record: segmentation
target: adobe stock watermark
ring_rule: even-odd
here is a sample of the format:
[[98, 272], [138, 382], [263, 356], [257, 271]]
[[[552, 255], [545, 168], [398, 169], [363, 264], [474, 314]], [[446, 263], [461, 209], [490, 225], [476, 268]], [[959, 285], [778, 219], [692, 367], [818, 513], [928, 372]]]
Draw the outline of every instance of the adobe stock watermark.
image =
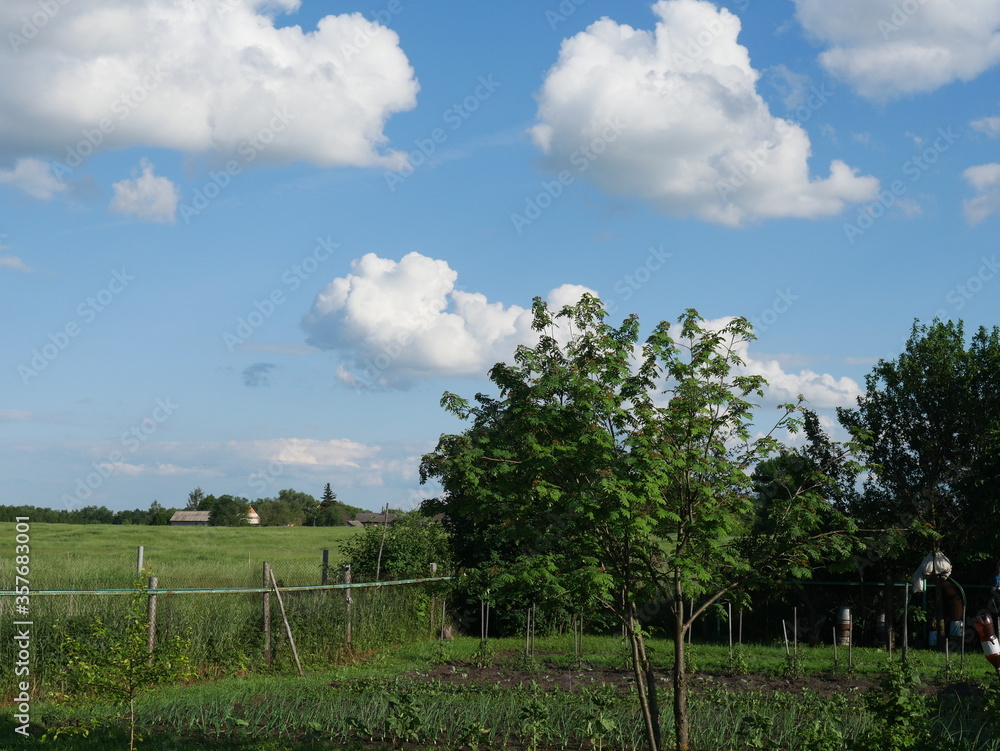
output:
[[[767, 162], [773, 154], [776, 144], [768, 141], [765, 145], [752, 151], [738, 163], [729, 178], [717, 180], [715, 188], [722, 201], [729, 201], [729, 196], [746, 186], [751, 179]], [[836, 91], [825, 82], [818, 86], [811, 85], [801, 104], [792, 113], [799, 124], [804, 123], [814, 116], [816, 112], [823, 108]]]
[[562, 169], [552, 181], [543, 180], [540, 185], [541, 190], [533, 196], [525, 197], [523, 212], [511, 212], [510, 217], [513, 226], [519, 235], [529, 226], [539, 219], [545, 211], [553, 205], [554, 201], [561, 197], [567, 188], [575, 183], [578, 177], [586, 172], [591, 166], [624, 131], [626, 126], [618, 115], [607, 120], [601, 133], [570, 154], [568, 161], [576, 170]]
[[81, 140], [66, 147], [66, 154], [62, 162], [56, 161], [51, 163], [53, 175], [60, 179], [82, 165], [104, 142], [139, 106], [149, 98], [151, 92], [158, 88], [163, 80], [163, 73], [158, 65], [144, 73], [138, 84], [114, 99], [110, 105], [110, 113], [116, 118], [106, 117], [102, 119], [91, 128], [84, 128], [81, 132]]
[[[427, 138], [419, 138], [414, 141], [415, 149], [409, 153], [408, 163], [404, 168], [394, 171], [385, 171], [384, 176], [389, 189], [394, 192], [398, 186], [415, 173], [416, 169], [425, 164], [449, 138], [449, 133], [442, 126], [433, 129]], [[489, 100], [502, 83], [494, 80], [493, 75], [479, 76], [474, 90], [460, 102], [454, 103], [443, 112], [442, 119], [445, 125], [449, 126], [451, 132], [457, 131], [477, 111], [483, 103]]]
[[340, 44], [340, 51], [344, 58], [348, 62], [370, 45], [375, 35], [380, 31], [381, 27], [388, 28], [395, 17], [402, 13], [405, 9], [401, 0], [390, 0], [384, 8], [372, 12], [366, 17], [367, 27], [357, 32], [350, 43], [344, 42]]
[[89, 499], [110, 478], [116, 474], [127, 455], [136, 453], [180, 407], [167, 397], [164, 399], [156, 398], [154, 407], [150, 414], [122, 433], [119, 439], [121, 448], [110, 451], [104, 460], [92, 462], [91, 466], [93, 471], [77, 479], [74, 494], [63, 493], [61, 500], [67, 509], [73, 509]]
[[411, 328], [399, 330], [391, 337], [378, 342], [378, 353], [365, 358], [362, 374], [363, 381], [356, 376], [345, 384], [357, 388], [366, 386], [372, 388], [383, 386], [385, 382], [382, 376], [403, 354], [415, 341], [417, 335], [426, 332], [439, 317], [440, 312], [435, 305], [429, 304], [420, 308], [409, 320], [417, 324]]
[[330, 258], [333, 253], [340, 245], [327, 238], [318, 237], [312, 251], [298, 262], [287, 268], [282, 274], [280, 278], [284, 286], [275, 287], [261, 300], [254, 299], [253, 310], [246, 315], [237, 318], [234, 333], [224, 332], [223, 339], [231, 355], [235, 347], [246, 342], [275, 312], [281, 306], [287, 301], [286, 290], [293, 293], [298, 290], [305, 281], [318, 270], [321, 264]]
[[[945, 301], [951, 305], [951, 311], [959, 312], [1000, 273], [1000, 264], [996, 254], [988, 258], [984, 256], [980, 257], [981, 264], [975, 273], [962, 282], [954, 286], [945, 296]], [[935, 314], [936, 319], [946, 320], [951, 316], [948, 309], [939, 309]]]
[[[700, 31], [687, 37], [677, 50], [670, 50], [671, 57], [675, 63], [692, 63], [702, 58], [708, 50], [725, 32], [725, 28], [718, 16], [713, 16], [703, 27]], [[734, 5], [738, 11], [746, 10], [749, 6], [749, 0], [738, 0]]]
[[878, 29], [880, 32], [884, 41], [888, 41], [893, 34], [898, 31], [926, 4], [928, 0], [903, 0], [892, 5], [892, 14], [887, 18], [880, 19], [877, 24]]
[[775, 324], [783, 314], [789, 311], [795, 302], [799, 300], [800, 296], [792, 292], [791, 287], [775, 289], [775, 297], [771, 304], [757, 315], [750, 318], [755, 333], [764, 333]]
[[609, 302], [606, 307], [608, 314], [617, 313], [619, 302], [623, 303], [629, 300], [663, 268], [672, 257], [672, 253], [665, 250], [663, 245], [656, 247], [651, 245], [643, 262], [638, 265], [630, 272], [619, 278], [611, 287], [617, 297]]
[[97, 316], [113, 304], [118, 295], [125, 291], [135, 278], [123, 267], [120, 271], [116, 270], [111, 273], [111, 277], [106, 285], [94, 295], [88, 297], [76, 307], [75, 311], [78, 319], [69, 321], [60, 329], [48, 334], [48, 341], [41, 346], [32, 350], [28, 362], [18, 365], [17, 372], [25, 386], [47, 368], [69, 346], [70, 342], [80, 336], [87, 327], [96, 320]]
[[261, 128], [239, 143], [236, 150], [243, 160], [229, 159], [220, 171], [209, 171], [209, 179], [195, 189], [191, 202], [181, 202], [178, 207], [185, 224], [190, 224], [191, 218], [199, 215], [230, 186], [233, 178], [241, 174], [246, 166], [254, 162], [267, 147], [274, 142], [277, 136], [286, 130], [289, 124], [296, 119], [296, 115], [290, 113], [284, 108], [274, 108], [268, 125]]
[[907, 194], [910, 186], [918, 182], [953, 144], [960, 139], [961, 134], [954, 132], [949, 125], [947, 128], [938, 128], [935, 140], [927, 147], [903, 163], [901, 171], [904, 176], [909, 177], [909, 185], [901, 179], [894, 179], [888, 187], [876, 194], [876, 200], [860, 207], [855, 222], [845, 222], [842, 227], [848, 240], [852, 245], [871, 228], [901, 198]]
[[291, 463], [311, 464], [315, 462], [312, 457], [302, 452], [300, 448], [294, 445], [287, 439], [281, 439], [281, 451], [276, 458], [259, 467], [247, 476], [247, 484], [252, 488], [260, 493], [264, 493], [269, 485], [275, 482], [284, 475], [287, 465]]
[[563, 23], [576, 13], [579, 7], [585, 4], [588, 0], [561, 0], [555, 9], [549, 9], [545, 11], [545, 18], [548, 23], [551, 30], [555, 30], [559, 25]]
[[19, 33], [11, 31], [7, 36], [13, 52], [19, 54], [20, 49], [36, 38], [39, 34], [59, 13], [63, 7], [71, 2], [71, 0], [39, 0], [35, 3], [37, 9], [28, 15], [22, 17], [22, 24], [19, 29]]

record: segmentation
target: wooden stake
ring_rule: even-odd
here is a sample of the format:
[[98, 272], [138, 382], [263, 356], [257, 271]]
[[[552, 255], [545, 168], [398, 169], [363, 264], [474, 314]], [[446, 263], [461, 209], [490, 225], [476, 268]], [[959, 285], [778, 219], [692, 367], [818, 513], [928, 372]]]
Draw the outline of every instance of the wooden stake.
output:
[[144, 562], [144, 547], [140, 545], [137, 549], [137, 575], [141, 576], [143, 572]]
[[788, 639], [787, 634], [786, 622], [783, 618], [782, 621], [783, 633], [786, 658], [790, 656]]
[[328, 585], [329, 563], [329, 549], [323, 549], [322, 554], [322, 562], [321, 585]]
[[[263, 604], [262, 617], [264, 637], [264, 658], [267, 665], [271, 665], [272, 657], [271, 622], [270, 593], [268, 590], [263, 593]], [[263, 587], [270, 588], [270, 568], [269, 563], [265, 561], [263, 564]]]
[[797, 606], [793, 610], [794, 617], [793, 634], [794, 653], [797, 657], [797, 637], [798, 629]]
[[272, 570], [269, 570], [272, 586], [278, 600], [280, 609], [295, 661], [300, 676], [304, 676], [304, 672], [301, 666], [293, 636], [287, 616], [284, 607], [282, 597]]
[[732, 616], [732, 607], [731, 603], [727, 603], [727, 620], [728, 632], [729, 654], [730, 663], [733, 659], [733, 639]]
[[[351, 609], [352, 603], [351, 590], [349, 587], [345, 589], [346, 613], [346, 646], [351, 649], [352, 641], [352, 620]], [[343, 583], [347, 585], [351, 585], [351, 568], [350, 564], [343, 564]]]
[[908, 658], [908, 606], [910, 597], [909, 590], [909, 585], [908, 583], [904, 585], [904, 614], [902, 636], [902, 658], [903, 662], [906, 662]]
[[387, 531], [388, 519], [388, 504], [386, 504], [384, 508], [383, 517], [383, 527], [378, 555], [375, 582], [380, 581], [380, 572], [381, 562], [384, 544]]
[[[150, 654], [154, 652], [156, 638], [157, 616], [157, 598], [156, 594], [149, 594], [147, 604], [148, 626], [148, 640], [147, 649]], [[148, 589], [154, 590], [158, 588], [158, 577], [150, 576]]]
[[446, 604], [446, 597], [443, 597], [441, 605], [441, 635], [440, 637], [442, 642], [444, 641], [445, 633], [445, 626]]

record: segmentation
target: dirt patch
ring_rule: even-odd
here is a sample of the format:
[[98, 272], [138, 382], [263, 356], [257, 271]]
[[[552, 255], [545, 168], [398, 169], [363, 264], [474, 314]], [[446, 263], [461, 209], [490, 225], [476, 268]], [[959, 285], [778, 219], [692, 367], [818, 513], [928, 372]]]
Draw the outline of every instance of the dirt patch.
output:
[[[524, 668], [522, 661], [512, 654], [509, 659], [499, 654], [493, 665], [482, 667], [466, 662], [449, 662], [424, 670], [408, 672], [405, 677], [417, 681], [462, 685], [517, 687], [529, 687], [536, 685], [543, 690], [574, 691], [589, 686], [607, 685], [630, 690], [634, 685], [634, 678], [630, 670], [622, 668], [594, 667], [568, 668], [540, 658], [536, 666]], [[791, 677], [755, 674], [743, 675], [699, 672], [688, 676], [690, 691], [699, 693], [717, 689], [733, 691], [756, 691], [764, 693], [813, 693], [823, 696], [838, 694], [861, 694], [878, 691], [881, 680], [865, 677], [827, 673], [798, 677]], [[926, 682], [918, 690], [929, 695], [967, 696], [980, 690], [975, 684]], [[672, 684], [672, 676], [668, 670], [656, 670], [659, 683], [666, 688]]]

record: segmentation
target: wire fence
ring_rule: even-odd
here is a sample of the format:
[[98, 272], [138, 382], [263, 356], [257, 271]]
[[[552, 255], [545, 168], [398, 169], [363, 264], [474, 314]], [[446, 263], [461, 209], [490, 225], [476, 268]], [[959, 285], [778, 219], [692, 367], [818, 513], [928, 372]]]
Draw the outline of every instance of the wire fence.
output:
[[[0, 591], [0, 665], [14, 665], [18, 655], [17, 624], [28, 619], [31, 625], [30, 672], [33, 692], [63, 689], [68, 656], [63, 646], [67, 636], [84, 637], [97, 621], [122, 634], [137, 591], [155, 605], [150, 623], [157, 643], [180, 637], [187, 645], [187, 655], [202, 676], [230, 675], [252, 670], [284, 672], [296, 669], [299, 660], [307, 669], [328, 666], [351, 654], [426, 636], [441, 627], [441, 605], [452, 577], [442, 576], [384, 582], [351, 582], [325, 551], [312, 562], [275, 562], [271, 580], [261, 562], [177, 561], [171, 567], [142, 549], [105, 555], [102, 566], [66, 567], [58, 578], [52, 569], [32, 578], [27, 617], [15, 606], [17, 591]], [[14, 689], [17, 682], [13, 669], [0, 676], [0, 694]], [[156, 564], [155, 587], [139, 573]]]

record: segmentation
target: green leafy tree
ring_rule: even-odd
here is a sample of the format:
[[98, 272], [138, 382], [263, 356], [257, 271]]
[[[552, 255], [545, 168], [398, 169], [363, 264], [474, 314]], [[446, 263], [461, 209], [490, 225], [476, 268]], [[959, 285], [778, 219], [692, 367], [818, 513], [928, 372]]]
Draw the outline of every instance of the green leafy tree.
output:
[[[916, 550], [944, 549], [951, 557], [997, 555], [982, 535], [989, 532], [983, 522], [994, 511], [989, 493], [983, 493], [982, 478], [990, 474], [991, 447], [1000, 425], [1000, 329], [979, 328], [967, 346], [962, 322], [935, 320], [930, 326], [915, 322], [904, 350], [895, 360], [880, 360], [866, 379], [866, 393], [859, 397], [856, 408], [837, 410], [841, 422], [858, 443], [861, 459], [872, 468], [861, 495], [850, 508], [863, 523], [877, 527], [895, 527], [903, 532], [896, 554], [911, 556]], [[915, 562], [908, 558], [899, 564], [908, 572]], [[892, 562], [892, 547], [887, 545], [883, 551]]]
[[148, 651], [149, 625], [146, 615], [148, 588], [145, 582], [150, 572], [146, 570], [136, 583], [124, 618], [112, 626], [96, 618], [82, 637], [64, 633], [62, 648], [67, 657], [67, 670], [69, 679], [77, 688], [111, 698], [126, 707], [130, 739], [129, 748], [134, 749], [136, 738], [135, 700], [143, 692], [156, 685], [185, 679], [194, 674], [187, 653], [191, 644], [178, 637], [161, 641], [152, 652]]
[[[764, 379], [740, 373], [739, 350], [753, 334], [746, 319], [734, 319], [717, 331], [706, 328], [692, 309], [679, 318], [679, 338], [673, 339], [668, 323], [660, 323], [640, 348], [638, 319], [632, 315], [618, 329], [607, 324], [599, 299], [587, 297], [553, 315], [539, 299], [533, 306], [538, 345], [519, 347], [512, 364], [495, 364], [489, 376], [500, 392], [498, 399], [478, 393], [474, 404], [448, 393], [441, 402], [447, 410], [472, 424], [463, 434], [442, 436], [435, 451], [422, 459], [422, 480], [440, 480], [446, 494], [429, 508], [446, 513], [459, 551], [480, 545], [556, 597], [597, 602], [618, 619], [628, 636], [637, 691], [650, 750], [660, 748], [658, 699], [641, 623], [665, 606], [670, 611], [674, 634], [673, 692], [676, 748], [687, 748], [689, 734], [684, 638], [696, 618], [720, 599], [764, 578], [794, 570], [805, 573], [802, 561], [818, 558], [825, 547], [843, 542], [844, 535], [821, 531], [822, 514], [831, 507], [812, 484], [783, 501], [796, 526], [755, 529], [751, 469], [779, 448], [772, 436], [751, 439], [751, 396], [761, 396]], [[787, 405], [778, 425], [795, 429], [794, 407]], [[556, 329], [563, 325], [563, 344]]]
[[224, 495], [217, 497], [210, 495], [203, 498], [198, 509], [210, 511], [209, 526], [245, 526], [249, 524], [248, 515], [250, 504], [249, 500], [243, 497], [236, 497], [229, 495]]
[[200, 487], [197, 487], [188, 494], [188, 499], [186, 507], [186, 510], [202, 510], [202, 504], [205, 498], [205, 494]]
[[173, 514], [173, 510], [165, 508], [154, 499], [149, 509], [147, 517], [149, 525], [160, 526], [164, 526], [169, 525], [169, 520]]

